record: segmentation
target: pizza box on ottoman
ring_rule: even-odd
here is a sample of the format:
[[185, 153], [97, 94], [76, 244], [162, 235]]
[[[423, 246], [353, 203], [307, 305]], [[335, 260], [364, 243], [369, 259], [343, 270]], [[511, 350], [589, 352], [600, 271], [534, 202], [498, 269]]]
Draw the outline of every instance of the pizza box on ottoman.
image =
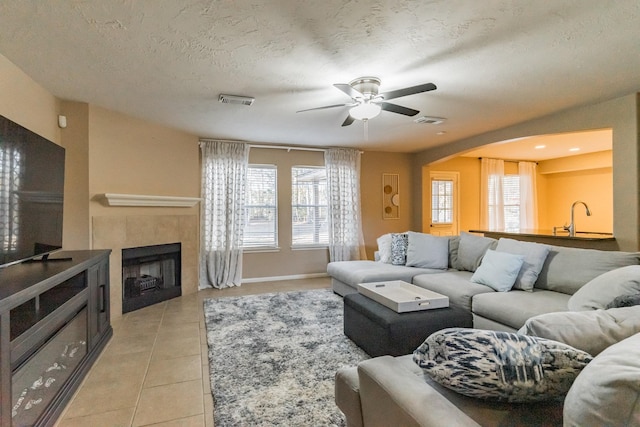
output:
[[365, 296], [399, 313], [440, 308], [444, 308], [449, 306], [449, 300], [447, 296], [428, 290], [419, 287], [400, 280], [395, 281], [375, 282], [358, 284], [358, 291]]

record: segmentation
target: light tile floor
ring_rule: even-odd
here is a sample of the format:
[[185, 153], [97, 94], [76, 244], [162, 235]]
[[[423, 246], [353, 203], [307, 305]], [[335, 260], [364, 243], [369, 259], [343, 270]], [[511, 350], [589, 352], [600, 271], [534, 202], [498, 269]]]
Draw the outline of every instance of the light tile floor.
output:
[[330, 288], [330, 278], [323, 278], [246, 284], [238, 287], [221, 290], [207, 290], [177, 298], [129, 313], [111, 323], [115, 333], [56, 424], [57, 427], [94, 426], [120, 427], [137, 426], [173, 426], [196, 427], [213, 426], [213, 404], [209, 383], [206, 335], [202, 304], [204, 298], [247, 295], [263, 293], [325, 288]]

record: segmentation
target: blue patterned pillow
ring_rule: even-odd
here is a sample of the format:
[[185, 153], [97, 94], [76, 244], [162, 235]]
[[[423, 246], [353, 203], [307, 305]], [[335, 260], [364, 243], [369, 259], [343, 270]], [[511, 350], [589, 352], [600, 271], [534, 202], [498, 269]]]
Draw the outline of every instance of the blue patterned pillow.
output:
[[551, 340], [512, 333], [473, 329], [451, 328], [434, 333], [419, 347], [414, 351], [413, 359], [431, 378], [446, 387], [466, 396], [512, 402], [529, 402], [549, 400], [566, 395], [574, 380], [580, 372], [593, 358], [589, 354], [564, 344]]
[[404, 233], [393, 233], [391, 237], [391, 264], [396, 265], [406, 265], [408, 242], [408, 234]]

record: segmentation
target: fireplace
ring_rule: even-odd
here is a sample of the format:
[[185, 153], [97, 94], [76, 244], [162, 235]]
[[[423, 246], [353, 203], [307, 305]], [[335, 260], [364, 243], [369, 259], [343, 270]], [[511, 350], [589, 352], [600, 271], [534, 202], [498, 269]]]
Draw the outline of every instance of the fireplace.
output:
[[122, 287], [123, 303], [122, 310], [123, 314], [132, 311], [176, 297], [181, 295], [181, 242], [168, 244], [122, 249]]

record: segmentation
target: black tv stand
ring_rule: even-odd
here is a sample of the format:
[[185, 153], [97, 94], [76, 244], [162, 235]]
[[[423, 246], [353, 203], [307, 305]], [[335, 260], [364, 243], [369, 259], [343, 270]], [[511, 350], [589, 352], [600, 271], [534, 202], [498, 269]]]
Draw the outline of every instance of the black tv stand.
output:
[[38, 259], [34, 258], [24, 261], [24, 263], [41, 263], [54, 262], [67, 261], [71, 261], [74, 259], [71, 257], [49, 258], [50, 254], [45, 254], [40, 258]]
[[[110, 322], [109, 260], [110, 250], [60, 251], [60, 258], [52, 258], [13, 265], [0, 269], [0, 370], [0, 427], [22, 426], [47, 427], [53, 426], [107, 343], [113, 332]], [[49, 369], [56, 364], [65, 365], [66, 369]], [[45, 263], [49, 261], [61, 261], [63, 256], [73, 261]]]

